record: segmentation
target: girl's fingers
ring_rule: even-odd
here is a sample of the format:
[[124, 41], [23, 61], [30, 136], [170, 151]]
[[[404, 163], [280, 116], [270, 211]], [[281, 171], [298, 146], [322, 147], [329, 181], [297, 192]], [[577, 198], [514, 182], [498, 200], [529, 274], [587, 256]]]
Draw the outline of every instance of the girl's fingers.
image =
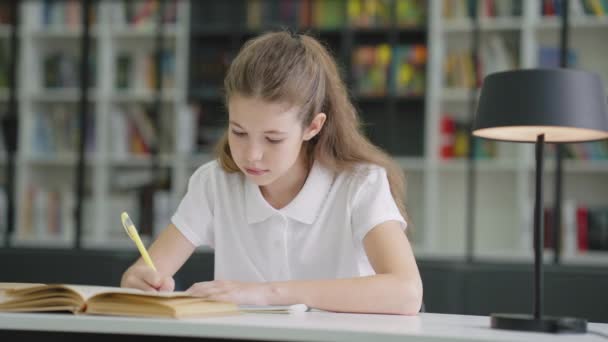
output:
[[195, 296], [203, 297], [207, 297], [211, 295], [217, 294], [222, 292], [225, 291], [224, 289], [211, 287], [192, 287], [186, 291], [188, 292], [188, 293]]
[[211, 282], [201, 282], [191, 285], [186, 291], [186, 292], [192, 295], [198, 295], [203, 293], [207, 290], [204, 290], [209, 287]]
[[142, 278], [148, 285], [156, 289], [160, 288], [162, 284], [163, 280], [160, 275], [155, 271], [151, 270], [148, 272], [143, 273]]
[[142, 279], [136, 277], [132, 277], [132, 278], [129, 282], [128, 287], [136, 288], [145, 291], [153, 292], [157, 292], [157, 289]]
[[235, 286], [225, 282], [217, 282], [213, 281], [211, 282], [205, 282], [197, 283], [191, 286], [186, 292], [196, 296], [203, 297], [207, 297], [228, 291], [234, 288]]
[[172, 292], [174, 290], [175, 284], [174, 279], [171, 277], [166, 277], [162, 282], [159, 288], [157, 289], [160, 291], [168, 292]]
[[221, 292], [223, 293], [219, 293], [205, 297], [207, 299], [212, 301], [227, 302], [235, 302], [234, 297], [234, 295], [230, 292]]

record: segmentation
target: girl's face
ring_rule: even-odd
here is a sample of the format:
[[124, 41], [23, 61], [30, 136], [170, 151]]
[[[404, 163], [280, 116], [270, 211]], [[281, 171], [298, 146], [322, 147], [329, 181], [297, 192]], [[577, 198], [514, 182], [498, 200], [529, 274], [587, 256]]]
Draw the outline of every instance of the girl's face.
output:
[[[298, 159], [303, 142], [313, 137], [318, 131], [313, 123], [304, 131], [297, 115], [299, 108], [278, 103], [271, 103], [258, 99], [233, 95], [228, 104], [229, 115], [228, 140], [233, 159], [242, 172], [252, 181], [259, 186], [267, 186], [288, 172]], [[325, 118], [323, 114], [323, 122]]]

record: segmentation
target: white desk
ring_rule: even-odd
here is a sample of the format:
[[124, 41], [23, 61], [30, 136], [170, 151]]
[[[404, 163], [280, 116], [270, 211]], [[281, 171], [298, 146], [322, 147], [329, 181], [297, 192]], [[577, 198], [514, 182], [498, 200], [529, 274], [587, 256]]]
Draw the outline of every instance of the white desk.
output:
[[[54, 340], [69, 340], [88, 341], [104, 339], [138, 341], [157, 341], [146, 335], [169, 336], [176, 338], [192, 337], [210, 340], [214, 339], [304, 341], [370, 341], [374, 342], [397, 341], [532, 341], [540, 342], [549, 341], [608, 341], [604, 338], [593, 334], [578, 335], [527, 333], [489, 329], [489, 317], [433, 314], [426, 313], [410, 317], [405, 316], [340, 314], [324, 312], [310, 312], [284, 315], [270, 314], [246, 314], [234, 316], [181, 320], [150, 319], [101, 316], [76, 316], [65, 314], [0, 313], [0, 341], [11, 341], [23, 336], [38, 337], [45, 341]], [[608, 324], [589, 323], [588, 329], [608, 335]]]

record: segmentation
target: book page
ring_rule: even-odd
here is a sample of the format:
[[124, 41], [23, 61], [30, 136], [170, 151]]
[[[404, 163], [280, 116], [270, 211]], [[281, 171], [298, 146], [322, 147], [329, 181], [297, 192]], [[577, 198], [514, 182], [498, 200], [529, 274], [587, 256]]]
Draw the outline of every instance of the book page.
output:
[[77, 312], [83, 305], [83, 299], [78, 293], [60, 286], [48, 286], [43, 284], [23, 283], [0, 283], [0, 311], [24, 311], [28, 312], [35, 311], [66, 311]]
[[81, 285], [64, 284], [66, 285], [60, 285], [81, 295], [85, 301], [97, 295], [106, 294], [129, 294], [148, 297], [159, 297], [168, 298], [188, 296], [186, 292], [182, 291], [168, 292], [147, 292], [142, 290], [130, 288], [113, 287]]
[[37, 283], [18, 283], [2, 282], [4, 283], [0, 283], [0, 291], [7, 290], [15, 289], [26, 288], [34, 286], [40, 286], [45, 284]]
[[4, 296], [29, 296], [39, 292], [44, 292], [49, 294], [59, 291], [67, 291], [72, 293], [76, 296], [80, 298], [83, 302], [96, 295], [101, 294], [131, 294], [140, 296], [155, 297], [164, 297], [168, 298], [188, 296], [186, 292], [181, 291], [169, 292], [146, 292], [138, 289], [100, 286], [85, 285], [67, 284], [46, 284], [24, 283], [0, 283], [0, 292]]
[[74, 301], [77, 301], [83, 303], [85, 301], [85, 297], [78, 292], [66, 286], [59, 284], [54, 284], [46, 285], [48, 284], [8, 283], [3, 283], [0, 286], [3, 297], [3, 303], [10, 299], [11, 302], [18, 301], [27, 301], [31, 299], [52, 298], [70, 298]]
[[171, 317], [175, 318], [186, 317], [199, 317], [231, 314], [235, 314], [240, 312], [236, 304], [223, 302], [211, 301], [199, 297], [151, 296], [146, 296], [145, 294], [103, 293], [96, 295], [89, 299], [85, 312], [89, 314], [118, 315], [122, 315], [148, 317]]

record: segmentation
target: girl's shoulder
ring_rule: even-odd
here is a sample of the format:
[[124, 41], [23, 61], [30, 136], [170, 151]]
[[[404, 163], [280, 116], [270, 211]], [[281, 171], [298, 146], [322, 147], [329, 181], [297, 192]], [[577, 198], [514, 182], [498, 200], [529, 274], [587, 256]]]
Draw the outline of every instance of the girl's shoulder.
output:
[[212, 176], [216, 174], [221, 171], [221, 168], [217, 160], [211, 160], [201, 165], [196, 169], [192, 175], [192, 177], [199, 178], [203, 178]]
[[237, 172], [233, 173], [228, 172], [224, 170], [217, 160], [213, 160], [203, 164], [197, 168], [191, 176], [191, 180], [206, 183], [210, 182], [218, 184], [221, 183], [230, 183], [238, 180], [240, 173]]
[[350, 168], [339, 173], [338, 177], [343, 179], [344, 183], [351, 187], [357, 188], [366, 182], [370, 182], [374, 183], [379, 177], [386, 177], [386, 170], [381, 166], [376, 164], [370, 163], [362, 163], [364, 162], [356, 164]]
[[366, 179], [370, 177], [374, 177], [381, 176], [386, 174], [386, 170], [381, 166], [376, 164], [370, 163], [365, 163], [361, 162], [356, 164], [349, 170], [344, 171], [343, 174], [347, 177], [353, 180], [361, 180]]

